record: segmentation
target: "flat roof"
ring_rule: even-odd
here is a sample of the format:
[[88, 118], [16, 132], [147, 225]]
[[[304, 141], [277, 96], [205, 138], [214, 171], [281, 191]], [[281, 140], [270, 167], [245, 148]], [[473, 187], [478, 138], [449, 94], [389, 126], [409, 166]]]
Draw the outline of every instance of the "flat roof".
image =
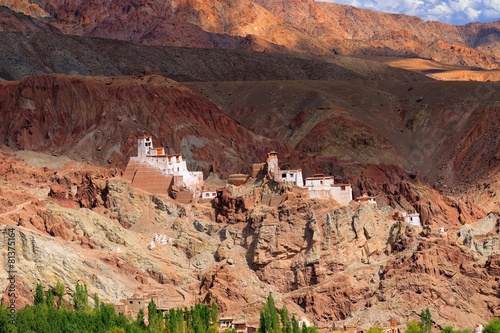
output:
[[329, 179], [333, 179], [333, 176], [327, 176], [323, 175], [321, 176], [317, 176], [307, 177], [306, 180], [312, 180]]

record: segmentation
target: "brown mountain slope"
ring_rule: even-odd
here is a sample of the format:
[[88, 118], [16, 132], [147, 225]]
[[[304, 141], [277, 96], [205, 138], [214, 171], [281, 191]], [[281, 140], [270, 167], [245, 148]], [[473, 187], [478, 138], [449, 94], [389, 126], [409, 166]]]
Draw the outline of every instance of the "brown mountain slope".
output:
[[184, 154], [193, 168], [208, 172], [212, 166], [221, 167], [221, 174], [239, 171], [271, 149], [278, 149], [286, 155], [288, 150], [284, 145], [249, 132], [223, 113], [213, 104], [173, 81], [157, 76], [148, 76], [140, 78], [102, 78], [53, 75], [49, 76], [35, 76], [20, 82], [2, 83], [0, 102], [0, 128], [2, 142], [12, 147], [64, 155], [102, 165], [124, 167], [129, 156], [136, 154], [136, 142], [138, 136], [149, 133], [155, 137], [157, 143]]
[[220, 0], [209, 4], [196, 0], [138, 1], [115, 0], [106, 2], [94, 1], [84, 2], [61, 0], [52, 1], [38, 0], [37, 3], [55, 19], [52, 24], [65, 33], [125, 40], [156, 45], [179, 45], [201, 47], [239, 48], [241, 43], [234, 43], [233, 38], [239, 39], [251, 36], [258, 36], [262, 42], [252, 49], [276, 50], [276, 44], [294, 51], [310, 53], [327, 53], [362, 54], [392, 56], [419, 57], [465, 66], [474, 66], [492, 69], [498, 67], [499, 42], [499, 22], [469, 25], [458, 27], [436, 22], [427, 22], [410, 16], [380, 13], [348, 6], [309, 0], [282, 1], [274, 0]]
[[206, 49], [192, 49], [176, 47], [160, 47], [139, 45], [128, 42], [41, 33], [18, 33], [0, 32], [0, 38], [4, 41], [0, 46], [0, 77], [9, 80], [20, 80], [31, 75], [57, 73], [76, 75], [114, 76], [125, 75], [140, 75], [145, 72], [153, 72], [180, 81], [232, 81], [255, 80], [314, 80], [319, 79], [328, 80], [377, 79], [404, 81], [424, 80], [428, 78], [420, 74], [394, 68], [376, 62], [344, 57], [328, 57], [322, 58], [273, 53]]

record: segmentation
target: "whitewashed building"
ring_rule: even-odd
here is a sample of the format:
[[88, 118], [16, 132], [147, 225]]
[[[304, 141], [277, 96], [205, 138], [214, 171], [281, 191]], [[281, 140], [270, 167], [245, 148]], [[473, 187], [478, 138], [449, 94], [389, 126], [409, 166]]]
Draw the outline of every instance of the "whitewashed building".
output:
[[342, 205], [348, 205], [353, 198], [352, 195], [352, 188], [351, 184], [335, 184], [333, 176], [326, 176], [322, 174], [316, 174], [311, 177], [307, 177], [305, 180], [305, 188], [309, 189], [309, 194], [311, 199], [333, 199]]
[[280, 180], [282, 181], [286, 181], [293, 182], [296, 186], [303, 187], [304, 183], [301, 169], [298, 169], [294, 170], [280, 170]]
[[195, 194], [195, 196], [199, 196], [203, 187], [203, 172], [199, 171], [189, 171], [187, 167], [187, 163], [181, 154], [167, 154], [165, 147], [153, 147], [152, 138], [147, 136], [138, 140], [138, 157], [130, 157], [130, 161], [146, 164], [161, 172], [166, 176], [173, 176], [176, 181], [176, 185], [184, 186], [187, 189]]
[[410, 212], [408, 213], [404, 212], [404, 221], [414, 226], [416, 226], [421, 227], [421, 223], [419, 215], [419, 213], [415, 212]]
[[376, 200], [375, 202], [375, 197], [371, 196], [369, 196], [365, 193], [361, 196], [356, 198], [356, 202], [361, 203], [367, 203], [373, 205], [377, 205]]

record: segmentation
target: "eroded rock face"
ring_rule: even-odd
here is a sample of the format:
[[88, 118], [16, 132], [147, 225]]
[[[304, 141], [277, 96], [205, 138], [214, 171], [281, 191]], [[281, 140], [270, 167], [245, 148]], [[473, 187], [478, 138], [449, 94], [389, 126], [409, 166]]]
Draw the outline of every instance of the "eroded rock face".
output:
[[[294, 196], [277, 207], [253, 204], [242, 214], [233, 214], [234, 205], [225, 216], [226, 222], [216, 219], [215, 209], [209, 204], [179, 205], [170, 199], [132, 190], [126, 179], [110, 178], [113, 172], [81, 163], [67, 162], [57, 171], [48, 167], [30, 167], [15, 158], [0, 154], [1, 167], [5, 168], [1, 180], [0, 221], [16, 229], [19, 275], [24, 297], [22, 304], [32, 303], [32, 287], [40, 280], [44, 286], [53, 286], [58, 279], [70, 287], [78, 281], [88, 283], [91, 293], [97, 292], [101, 299], [114, 301], [137, 292], [158, 291], [171, 306], [183, 306], [202, 301], [215, 301], [225, 314], [257, 316], [268, 292], [272, 291], [279, 306], [286, 304], [291, 313], [318, 321], [325, 328], [342, 324], [370, 325], [366, 318], [385, 322], [394, 317], [401, 322], [413, 319], [425, 307], [429, 307], [437, 324], [470, 327], [500, 314], [497, 277], [500, 265], [498, 254], [486, 252], [479, 258], [475, 251], [488, 248], [483, 235], [498, 235], [498, 215], [492, 214], [475, 225], [463, 226], [463, 235], [473, 234], [473, 248], [456, 244], [453, 232], [444, 236], [431, 227], [429, 232], [391, 219], [392, 209], [385, 205], [353, 204], [341, 207], [334, 202], [308, 200]], [[9, 151], [10, 156], [21, 154], [26, 162], [47, 161], [59, 158]], [[156, 233], [164, 234], [169, 241], [165, 244], [156, 244], [154, 251], [146, 248]], [[88, 194], [86, 202], [99, 202], [83, 207], [79, 193]], [[76, 185], [88, 188], [88, 192], [71, 189]], [[0, 289], [5, 289], [4, 280], [0, 271]], [[64, 197], [48, 195], [52, 193], [65, 193]], [[3, 235], [0, 239], [0, 247], [5, 248]]]
[[498, 256], [500, 253], [500, 217], [498, 213], [492, 213], [484, 218], [472, 224], [465, 225], [460, 228], [458, 240], [465, 246], [484, 257], [489, 257]]

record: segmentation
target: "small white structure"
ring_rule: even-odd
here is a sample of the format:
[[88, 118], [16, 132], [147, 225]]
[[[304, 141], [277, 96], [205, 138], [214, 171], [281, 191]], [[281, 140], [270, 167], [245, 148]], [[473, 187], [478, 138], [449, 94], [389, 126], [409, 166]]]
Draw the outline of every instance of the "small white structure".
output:
[[483, 326], [482, 324], [478, 324], [474, 329], [474, 333], [482, 333], [483, 331]]
[[376, 205], [375, 197], [369, 196], [365, 193], [361, 196], [356, 198], [356, 201], [359, 203], [367, 203], [372, 205]]
[[149, 251], [150, 250], [154, 250], [152, 249], [156, 248], [155, 242], [153, 241], [151, 241], [148, 246]]
[[155, 234], [153, 237], [152, 241], [159, 244], [166, 245], [169, 243], [170, 238], [166, 238], [168, 237], [164, 234]]
[[201, 199], [212, 199], [216, 197], [217, 196], [217, 192], [216, 191], [208, 190], [203, 190], [201, 194]]
[[352, 199], [352, 188], [351, 184], [335, 184], [333, 176], [326, 176], [322, 174], [316, 174], [311, 177], [306, 178], [305, 183], [305, 188], [309, 189], [309, 194], [311, 199], [333, 199], [342, 205], [348, 205]]
[[167, 155], [164, 147], [157, 148], [153, 147], [151, 137], [147, 136], [138, 140], [138, 157], [131, 157], [131, 160], [137, 160], [159, 170], [164, 174], [168, 176], [177, 176], [178, 179], [182, 175], [182, 183], [185, 187], [196, 195], [200, 195], [201, 190], [203, 186], [203, 172], [199, 171], [190, 171], [188, 170], [186, 161], [181, 154], [173, 154]]
[[304, 325], [308, 327], [311, 326], [311, 325], [310, 321], [306, 318], [302, 317], [300, 321], [298, 321], [299, 328], [302, 328]]
[[303, 187], [304, 183], [302, 175], [302, 170], [300, 169], [296, 169], [298, 170], [280, 170], [280, 180], [282, 181], [286, 181], [293, 182], [296, 186]]
[[404, 216], [404, 221], [414, 226], [415, 226], [421, 227], [420, 216], [419, 218], [419, 213], [413, 212], [408, 212], [410, 213], [404, 212], [402, 212], [403, 218]]

